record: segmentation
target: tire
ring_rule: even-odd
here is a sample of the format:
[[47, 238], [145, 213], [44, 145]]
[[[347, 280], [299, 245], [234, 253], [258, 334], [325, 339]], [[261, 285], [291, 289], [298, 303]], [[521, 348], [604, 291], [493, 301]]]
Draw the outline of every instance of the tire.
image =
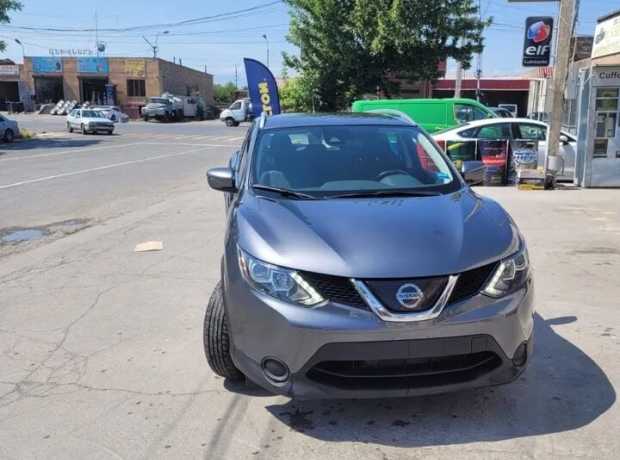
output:
[[67, 130], [69, 133], [73, 133], [73, 129], [70, 124], [71, 123], [67, 123]]
[[210, 298], [206, 311], [204, 322], [203, 340], [205, 353], [208, 364], [215, 374], [233, 381], [240, 381], [244, 379], [244, 375], [235, 367], [230, 354], [230, 339], [226, 313], [223, 301], [222, 285], [221, 280], [215, 287]]
[[4, 142], [8, 143], [12, 143], [15, 137], [15, 136], [14, 132], [10, 129], [6, 129], [3, 137]]
[[235, 126], [236, 121], [232, 118], [226, 118], [225, 123], [227, 127], [231, 127]]
[[86, 135], [87, 133], [87, 131], [84, 124], [81, 124], [81, 133], [82, 135]]
[[240, 124], [240, 122], [236, 121], [234, 121], [233, 125], [234, 127], [238, 127]]
[[149, 121], [149, 117], [148, 115], [144, 115], [143, 118], [144, 121], [147, 122]]

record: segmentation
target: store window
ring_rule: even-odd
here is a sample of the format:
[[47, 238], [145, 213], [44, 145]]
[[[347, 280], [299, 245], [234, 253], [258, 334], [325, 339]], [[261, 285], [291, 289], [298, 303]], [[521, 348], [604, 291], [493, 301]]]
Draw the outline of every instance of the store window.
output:
[[129, 97], [146, 97], [145, 84], [145, 80], [141, 79], [127, 79], [127, 93]]

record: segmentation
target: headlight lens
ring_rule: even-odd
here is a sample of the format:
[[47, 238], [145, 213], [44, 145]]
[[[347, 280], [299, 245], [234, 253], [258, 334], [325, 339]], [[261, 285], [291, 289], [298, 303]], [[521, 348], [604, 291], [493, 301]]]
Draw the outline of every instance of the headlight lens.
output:
[[520, 289], [526, 282], [529, 276], [529, 259], [527, 250], [524, 246], [520, 251], [508, 258], [501, 261], [499, 265], [484, 289], [481, 293], [493, 297], [501, 297]]
[[255, 289], [278, 299], [302, 305], [308, 307], [317, 305], [325, 300], [298, 272], [269, 264], [256, 259], [240, 249], [238, 249], [238, 257], [240, 268], [245, 280]]

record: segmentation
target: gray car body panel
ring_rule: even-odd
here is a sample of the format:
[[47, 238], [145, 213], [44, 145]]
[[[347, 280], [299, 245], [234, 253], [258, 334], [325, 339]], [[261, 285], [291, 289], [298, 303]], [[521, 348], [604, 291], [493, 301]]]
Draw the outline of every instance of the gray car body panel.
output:
[[518, 250], [518, 232], [506, 212], [495, 202], [465, 189], [454, 194], [425, 197], [374, 198], [315, 200], [287, 200], [266, 198], [247, 193], [232, 217], [238, 230], [240, 247], [259, 259], [284, 267], [339, 276], [359, 278], [398, 278], [432, 276], [458, 273], [506, 257]]
[[[381, 397], [436, 393], [511, 381], [524, 370], [513, 366], [511, 361], [518, 347], [527, 341], [529, 354], [532, 345], [534, 288], [531, 280], [521, 289], [497, 300], [480, 294], [446, 306], [437, 318], [416, 322], [386, 322], [371, 311], [329, 301], [312, 309], [278, 300], [251, 288], [241, 274], [238, 259], [239, 248], [266, 262], [288, 268], [349, 278], [407, 278], [455, 274], [496, 261], [515, 253], [519, 249], [522, 238], [513, 220], [496, 202], [478, 195], [463, 183], [459, 191], [444, 195], [422, 197], [374, 198], [352, 198], [317, 200], [296, 200], [248, 190], [242, 173], [239, 177], [240, 192], [226, 197], [228, 221], [222, 269], [223, 296], [228, 319], [231, 342], [231, 355], [236, 366], [249, 378], [269, 391], [298, 398]], [[317, 384], [306, 377], [307, 366], [325, 345], [349, 343], [402, 343], [399, 341], [436, 340], [481, 336], [490, 338], [496, 346], [503, 365], [483, 377], [470, 382], [415, 389], [344, 390]], [[286, 383], [276, 383], [266, 378], [260, 363], [269, 356], [285, 362], [292, 376]], [[328, 121], [346, 123], [343, 118], [327, 117]], [[284, 123], [280, 117], [273, 117], [275, 127]], [[246, 154], [252, 155], [253, 140]], [[380, 359], [391, 359], [389, 353]]]

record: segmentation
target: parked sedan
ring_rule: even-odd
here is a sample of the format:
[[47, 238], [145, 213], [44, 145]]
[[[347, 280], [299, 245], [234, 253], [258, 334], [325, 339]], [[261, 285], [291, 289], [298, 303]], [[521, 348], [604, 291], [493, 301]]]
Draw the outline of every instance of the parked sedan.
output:
[[90, 109], [74, 109], [67, 117], [67, 130], [72, 133], [74, 129], [79, 129], [82, 134], [102, 132], [109, 134], [112, 134], [114, 130], [114, 123], [103, 115], [102, 111]]
[[0, 136], [5, 142], [9, 143], [13, 141], [17, 136], [18, 138], [20, 133], [17, 122], [13, 120], [7, 118], [0, 114]]
[[[544, 165], [548, 124], [526, 118], [498, 118], [475, 121], [462, 126], [435, 134], [434, 139], [444, 146], [449, 142], [484, 140], [489, 141], [504, 140], [512, 142], [518, 141], [526, 144], [530, 143], [538, 145], [538, 166]], [[572, 180], [575, 172], [575, 165], [577, 140], [571, 135], [562, 131], [560, 139], [561, 143], [559, 153], [562, 163], [562, 167], [556, 177], [561, 180]]]

